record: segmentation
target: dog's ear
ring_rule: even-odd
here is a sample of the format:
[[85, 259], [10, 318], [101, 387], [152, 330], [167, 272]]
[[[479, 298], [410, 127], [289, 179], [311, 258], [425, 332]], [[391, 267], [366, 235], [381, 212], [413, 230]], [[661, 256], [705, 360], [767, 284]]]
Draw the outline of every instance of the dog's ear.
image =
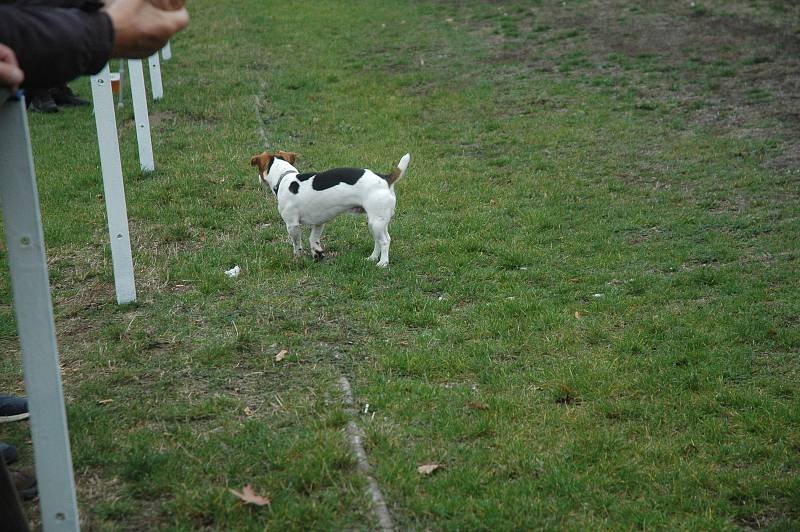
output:
[[268, 152], [264, 152], [264, 153], [251, 157], [250, 164], [252, 166], [257, 166], [259, 170], [259, 174], [262, 174], [267, 167], [272, 157]]
[[276, 155], [290, 164], [294, 165], [295, 162], [299, 154], [292, 152], [280, 151], [276, 153]]

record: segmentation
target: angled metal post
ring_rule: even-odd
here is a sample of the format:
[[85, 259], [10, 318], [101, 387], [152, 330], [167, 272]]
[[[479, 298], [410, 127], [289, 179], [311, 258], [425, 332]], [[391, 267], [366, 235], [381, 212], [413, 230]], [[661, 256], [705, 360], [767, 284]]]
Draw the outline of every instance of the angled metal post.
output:
[[140, 164], [143, 171], [154, 171], [154, 164], [150, 126], [142, 61], [137, 59], [128, 61], [128, 67], [136, 128], [138, 149]]
[[125, 60], [120, 58], [119, 63], [119, 77], [120, 75], [119, 84], [119, 92], [117, 106], [118, 108], [122, 108], [124, 105], [125, 83]]
[[0, 95], [0, 191], [12, 288], [19, 340], [23, 355], [26, 391], [29, 405], [32, 438], [43, 527], [46, 532], [79, 531], [79, 524], [70, 448], [61, 379], [38, 196], [24, 102], [21, 98], [2, 103], [5, 97]]
[[172, 56], [171, 52], [171, 48], [170, 41], [167, 41], [166, 45], [162, 48], [162, 58], [165, 62], [166, 61], [170, 60]]
[[149, 69], [151, 85], [152, 95], [153, 100], [156, 101], [163, 98], [163, 89], [160, 65], [158, 52], [157, 52], [148, 58]]
[[107, 64], [100, 73], [91, 77], [91, 83], [103, 181], [112, 255], [117, 302], [121, 304], [136, 301], [136, 293], [126, 205], [115, 114], [110, 79], [109, 68]]

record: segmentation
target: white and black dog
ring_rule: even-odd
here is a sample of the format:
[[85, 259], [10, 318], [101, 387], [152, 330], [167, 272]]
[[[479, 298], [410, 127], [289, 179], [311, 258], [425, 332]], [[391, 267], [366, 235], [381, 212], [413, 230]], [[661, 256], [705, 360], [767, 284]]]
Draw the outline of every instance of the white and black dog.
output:
[[298, 155], [292, 152], [278, 151], [252, 156], [250, 164], [258, 167], [259, 181], [273, 192], [277, 198], [279, 212], [285, 223], [294, 249], [295, 258], [303, 253], [301, 225], [312, 225], [309, 243], [315, 259], [320, 260], [324, 254], [319, 240], [325, 223], [344, 212], [367, 215], [369, 228], [374, 238], [374, 249], [368, 259], [374, 261], [381, 267], [388, 267], [390, 239], [388, 226], [395, 212], [396, 198], [393, 185], [404, 176], [411, 157], [409, 153], [404, 155], [392, 172], [386, 175], [378, 174], [368, 169], [338, 168], [321, 172], [300, 173], [293, 165]]

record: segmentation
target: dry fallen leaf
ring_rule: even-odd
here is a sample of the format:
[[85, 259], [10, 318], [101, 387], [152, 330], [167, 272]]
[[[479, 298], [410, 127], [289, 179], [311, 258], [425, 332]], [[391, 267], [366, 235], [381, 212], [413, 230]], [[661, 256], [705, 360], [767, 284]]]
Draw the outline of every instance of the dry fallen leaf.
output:
[[575, 311], [575, 318], [579, 320], [582, 319], [583, 316], [580, 311]]
[[418, 473], [425, 475], [429, 475], [443, 466], [439, 464], [426, 464], [418, 467]]
[[487, 410], [489, 407], [486, 403], [474, 401], [470, 401], [472, 402], [468, 402], [466, 406], [471, 409], [478, 410]]
[[288, 352], [288, 351], [284, 349], [277, 353], [274, 358], [276, 362], [283, 360]]
[[241, 493], [231, 489], [228, 490], [241, 500], [246, 503], [261, 506], [268, 505], [271, 503], [270, 499], [257, 495], [249, 484], [244, 486]]
[[109, 404], [113, 402], [113, 399], [105, 399], [101, 400], [98, 400], [98, 404], [100, 405], [104, 405]]
[[244, 409], [244, 414], [247, 416], [252, 416], [254, 413], [254, 411], [248, 406], [247, 405]]

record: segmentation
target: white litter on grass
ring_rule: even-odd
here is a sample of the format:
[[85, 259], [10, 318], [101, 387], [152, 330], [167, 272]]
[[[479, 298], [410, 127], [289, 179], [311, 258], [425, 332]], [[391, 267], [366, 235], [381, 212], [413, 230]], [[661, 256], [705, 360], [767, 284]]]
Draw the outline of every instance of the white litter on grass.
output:
[[241, 271], [240, 267], [237, 265], [231, 269], [224, 272], [226, 276], [230, 278], [234, 278], [238, 277]]
[[593, 294], [594, 299], [595, 298], [599, 298], [604, 297], [604, 294], [600, 293], [597, 293]]

